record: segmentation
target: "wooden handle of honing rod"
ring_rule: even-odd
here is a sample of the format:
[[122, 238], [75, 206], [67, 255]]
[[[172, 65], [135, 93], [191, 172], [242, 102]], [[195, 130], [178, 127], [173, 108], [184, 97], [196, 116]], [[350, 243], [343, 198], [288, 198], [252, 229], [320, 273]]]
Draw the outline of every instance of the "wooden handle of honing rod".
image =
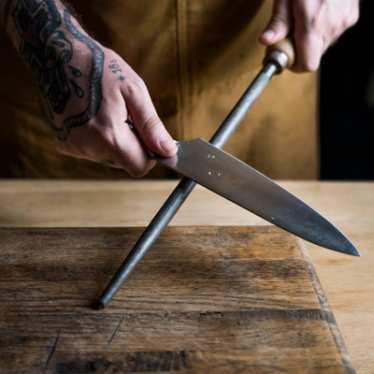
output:
[[295, 62], [296, 55], [294, 46], [292, 40], [288, 38], [283, 39], [283, 40], [272, 45], [267, 48], [265, 62], [271, 62], [275, 63], [278, 67], [280, 72], [286, 69], [291, 69]]

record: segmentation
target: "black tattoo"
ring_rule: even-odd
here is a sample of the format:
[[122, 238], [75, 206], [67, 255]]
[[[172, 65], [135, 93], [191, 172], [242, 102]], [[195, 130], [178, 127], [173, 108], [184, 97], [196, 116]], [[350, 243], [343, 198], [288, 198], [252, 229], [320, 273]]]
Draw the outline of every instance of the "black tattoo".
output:
[[115, 74], [119, 72], [122, 72], [122, 70], [116, 59], [111, 59], [113, 60], [110, 60], [109, 64], [109, 68], [112, 72], [113, 73]]
[[84, 95], [84, 90], [72, 79], [71, 78], [70, 83], [72, 86], [74, 90], [77, 97], [82, 98]]
[[125, 80], [125, 78], [122, 73], [122, 70], [116, 59], [111, 59], [109, 63], [109, 66], [108, 66], [110, 70], [113, 74], [118, 75], [118, 80], [123, 81]]
[[[54, 0], [17, 0], [12, 15], [21, 40], [20, 51], [25, 60], [29, 64], [35, 75], [43, 96], [48, 105], [47, 111], [50, 117], [52, 126], [61, 140], [66, 139], [72, 128], [82, 126], [95, 116], [99, 110], [102, 99], [102, 81], [104, 61], [104, 53], [101, 47], [90, 38], [79, 31], [72, 22], [71, 14], [65, 9], [62, 17], [56, 5]], [[91, 68], [88, 79], [88, 90], [87, 95], [82, 87], [87, 79], [79, 68], [71, 64], [74, 52], [72, 43], [74, 39], [85, 45], [91, 53]], [[78, 99], [87, 98], [87, 105], [84, 111], [76, 115], [65, 118], [60, 127], [53, 123], [54, 114], [63, 114], [69, 103], [74, 97]]]
[[88, 47], [92, 54], [91, 61], [91, 69], [89, 77], [89, 101], [86, 110], [79, 114], [71, 117], [64, 120], [64, 127], [69, 133], [72, 128], [81, 126], [85, 124], [96, 115], [100, 108], [102, 97], [102, 80], [105, 56], [102, 48], [89, 37], [80, 32], [73, 24], [71, 19], [71, 15], [65, 8], [64, 17], [65, 24], [69, 31], [75, 38]]
[[73, 76], [77, 77], [81, 77], [82, 75], [82, 74], [80, 70], [70, 65], [69, 64], [69, 68]]
[[13, 15], [17, 30], [21, 38], [21, 43], [20, 50], [26, 62], [30, 65], [36, 76], [44, 97], [48, 100], [54, 112], [59, 114], [63, 112], [69, 99], [70, 93], [70, 89], [64, 67], [72, 58], [72, 45], [66, 38], [64, 33], [57, 28], [61, 26], [61, 17], [53, 1], [26, 0], [19, 0], [16, 5]]

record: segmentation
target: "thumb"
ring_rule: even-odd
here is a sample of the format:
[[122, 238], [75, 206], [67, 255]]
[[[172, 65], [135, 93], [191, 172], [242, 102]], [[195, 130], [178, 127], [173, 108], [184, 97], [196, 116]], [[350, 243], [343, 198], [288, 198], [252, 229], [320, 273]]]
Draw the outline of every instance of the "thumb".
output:
[[165, 157], [171, 157], [177, 153], [177, 146], [175, 142], [164, 126], [157, 113], [147, 89], [143, 81], [137, 82], [137, 83], [126, 80], [122, 88], [123, 95], [130, 115], [135, 127], [138, 136], [139, 136], [146, 147], [157, 155]]
[[260, 41], [265, 45], [271, 45], [286, 38], [290, 31], [291, 25], [291, 9], [290, 5], [289, 0], [274, 0], [273, 11], [270, 21], [264, 31], [260, 37]]

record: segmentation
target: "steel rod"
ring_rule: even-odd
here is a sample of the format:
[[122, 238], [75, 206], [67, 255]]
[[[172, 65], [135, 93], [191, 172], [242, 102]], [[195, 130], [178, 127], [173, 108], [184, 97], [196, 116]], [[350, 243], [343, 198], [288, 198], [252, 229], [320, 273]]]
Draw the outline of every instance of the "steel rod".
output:
[[[182, 178], [181, 180], [141, 235], [136, 243], [105, 289], [100, 298], [93, 306], [98, 309], [104, 308], [113, 297], [134, 269], [163, 231], [191, 192], [197, 183], [192, 180], [187, 178]], [[237, 128], [253, 104], [263, 91], [274, 74], [279, 71], [279, 67], [272, 62], [268, 62], [249, 86], [240, 99], [215, 133], [210, 142], [218, 148], [222, 148], [227, 141]]]

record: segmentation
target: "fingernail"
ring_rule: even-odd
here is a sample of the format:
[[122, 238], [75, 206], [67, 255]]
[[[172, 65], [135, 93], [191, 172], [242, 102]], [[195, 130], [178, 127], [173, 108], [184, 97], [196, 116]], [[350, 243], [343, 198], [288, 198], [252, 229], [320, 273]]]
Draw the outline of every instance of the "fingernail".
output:
[[164, 140], [160, 141], [160, 144], [162, 149], [165, 153], [166, 154], [171, 156], [175, 154], [177, 150], [177, 147], [175, 141], [171, 139], [167, 139], [169, 140]]
[[275, 32], [272, 30], [268, 30], [263, 33], [263, 38], [266, 39], [266, 40], [271, 42], [273, 39], [275, 35]]

